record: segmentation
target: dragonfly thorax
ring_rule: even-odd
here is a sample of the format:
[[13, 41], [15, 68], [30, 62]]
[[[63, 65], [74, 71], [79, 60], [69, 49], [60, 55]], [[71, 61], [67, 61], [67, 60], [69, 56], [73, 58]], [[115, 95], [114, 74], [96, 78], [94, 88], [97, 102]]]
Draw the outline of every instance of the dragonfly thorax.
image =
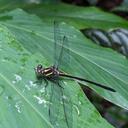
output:
[[53, 66], [47, 68], [43, 68], [43, 67], [40, 63], [35, 69], [35, 71], [37, 75], [37, 77], [44, 77], [48, 78], [53, 77], [58, 77], [60, 73], [60, 71], [58, 70]]

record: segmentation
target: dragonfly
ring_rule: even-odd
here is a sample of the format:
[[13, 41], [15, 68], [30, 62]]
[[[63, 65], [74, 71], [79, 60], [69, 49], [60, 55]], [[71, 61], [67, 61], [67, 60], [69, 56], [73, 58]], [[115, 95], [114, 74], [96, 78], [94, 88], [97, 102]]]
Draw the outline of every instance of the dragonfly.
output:
[[[49, 82], [51, 83], [52, 91], [51, 97], [50, 99], [52, 103], [57, 104], [55, 103], [59, 104], [58, 100], [59, 101], [62, 101], [63, 105], [63, 107], [65, 119], [66, 124], [67, 128], [71, 128], [72, 126], [72, 115], [70, 114], [72, 110], [73, 109], [66, 104], [65, 105], [63, 98], [59, 98], [62, 97], [59, 95], [64, 95], [63, 90], [64, 92], [64, 87], [65, 85], [63, 81], [64, 78], [69, 78], [73, 80], [83, 81], [97, 86], [98, 87], [99, 87], [112, 92], [116, 92], [117, 91], [112, 88], [93, 81], [83, 78], [76, 76], [71, 75], [64, 72], [59, 69], [60, 65], [63, 65], [63, 63], [62, 63], [65, 55], [64, 54], [64, 47], [69, 44], [67, 43], [68, 41], [67, 36], [60, 36], [60, 31], [59, 27], [58, 22], [54, 21], [54, 64], [52, 66], [48, 67], [43, 67], [43, 65], [39, 64], [35, 69], [36, 76], [38, 80], [44, 80], [46, 84], [46, 87], [49, 83]], [[57, 108], [53, 106], [52, 107], [50, 106], [52, 108], [49, 108], [49, 116], [51, 116], [51, 122], [54, 126], [56, 125], [55, 122], [57, 120], [57, 116], [56, 118], [55, 113], [57, 112]], [[69, 120], [68, 118], [70, 118], [70, 122]], [[67, 53], [66, 55], [68, 56]], [[59, 48], [58, 46], [59, 44]], [[67, 61], [66, 63], [68, 63]]]

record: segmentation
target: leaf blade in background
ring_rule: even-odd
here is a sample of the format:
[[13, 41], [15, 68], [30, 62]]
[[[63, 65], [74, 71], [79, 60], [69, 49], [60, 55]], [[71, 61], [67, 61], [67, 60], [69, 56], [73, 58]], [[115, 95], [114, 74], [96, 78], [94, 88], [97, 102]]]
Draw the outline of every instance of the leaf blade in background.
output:
[[[80, 29], [91, 28], [95, 28], [108, 29], [121, 27], [123, 28], [127, 28], [128, 24], [126, 20], [125, 20], [120, 17], [110, 13], [105, 12], [97, 8], [93, 7], [80, 7], [64, 4], [27, 4], [21, 3], [16, 0], [15, 0], [16, 4], [8, 4], [9, 2], [7, 1], [8, 6], [7, 7], [5, 6], [2, 10], [2, 4], [1, 7], [1, 12], [8, 11], [6, 10], [11, 10], [17, 8], [21, 8], [25, 10], [30, 13], [35, 14], [42, 18], [46, 21], [44, 22], [50, 22], [56, 19], [60, 21], [63, 21], [75, 27]], [[7, 2], [4, 0], [4, 4], [5, 3]]]
[[128, 1], [127, 0], [123, 0], [123, 1], [121, 5], [116, 7], [113, 9], [111, 10], [113, 11], [117, 11], [128, 12]]
[[88, 28], [95, 28], [108, 29], [121, 27], [124, 28], [128, 28], [128, 22], [120, 17], [110, 13], [105, 12], [97, 8], [93, 7], [80, 7], [69, 5], [64, 4], [60, 4], [54, 5], [56, 4], [52, 4], [42, 5], [44, 4], [34, 5], [34, 4], [29, 6], [23, 7], [23, 9], [30, 13], [35, 14], [42, 18], [43, 18], [43, 20], [47, 21], [47, 22], [52, 20], [57, 19], [61, 21], [63, 21], [71, 25], [76, 27], [77, 28], [81, 29]]

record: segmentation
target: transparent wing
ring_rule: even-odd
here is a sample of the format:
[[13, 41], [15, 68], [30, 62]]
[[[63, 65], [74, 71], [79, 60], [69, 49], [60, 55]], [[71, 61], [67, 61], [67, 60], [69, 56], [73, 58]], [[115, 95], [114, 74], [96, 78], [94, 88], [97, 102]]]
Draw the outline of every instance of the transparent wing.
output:
[[69, 95], [68, 93], [64, 91], [64, 87], [63, 89], [64, 83], [62, 82], [57, 82], [59, 83], [54, 84], [56, 83], [51, 83], [51, 90], [52, 88], [51, 92], [52, 92], [51, 96], [51, 100], [50, 103], [51, 101], [49, 108], [49, 115], [51, 124], [56, 128], [72, 128], [72, 106], [70, 98], [68, 95]]
[[68, 66], [70, 60], [69, 47], [68, 39], [64, 33], [65, 32], [60, 32], [60, 30], [58, 22], [54, 22], [54, 66], [57, 68], [63, 68], [65, 65], [65, 67]]
[[61, 88], [61, 93], [62, 97], [61, 101], [62, 99], [63, 110], [65, 118], [65, 122], [66, 122], [68, 128], [72, 128], [73, 117], [72, 114], [72, 104], [69, 92], [67, 92], [69, 91], [64, 88], [65, 87], [65, 85], [63, 81], [60, 81], [59, 83], [63, 88]]
[[61, 101], [61, 97], [60, 88], [58, 87], [59, 86], [54, 83], [51, 83], [51, 91], [50, 100], [49, 111], [49, 115], [50, 121], [51, 123], [54, 127], [59, 128], [59, 121], [57, 120], [58, 118], [58, 116], [60, 112], [59, 111], [61, 110], [59, 110], [61, 106], [60, 101]]

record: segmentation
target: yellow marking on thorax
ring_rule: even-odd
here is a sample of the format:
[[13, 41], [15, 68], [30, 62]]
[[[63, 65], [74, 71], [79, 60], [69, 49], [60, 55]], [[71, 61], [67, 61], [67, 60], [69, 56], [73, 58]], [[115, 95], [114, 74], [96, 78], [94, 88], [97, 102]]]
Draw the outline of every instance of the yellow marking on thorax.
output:
[[53, 74], [52, 70], [50, 69], [45, 69], [44, 72], [45, 76], [49, 76]]
[[52, 72], [45, 74], [45, 76], [49, 76], [53, 74]]

